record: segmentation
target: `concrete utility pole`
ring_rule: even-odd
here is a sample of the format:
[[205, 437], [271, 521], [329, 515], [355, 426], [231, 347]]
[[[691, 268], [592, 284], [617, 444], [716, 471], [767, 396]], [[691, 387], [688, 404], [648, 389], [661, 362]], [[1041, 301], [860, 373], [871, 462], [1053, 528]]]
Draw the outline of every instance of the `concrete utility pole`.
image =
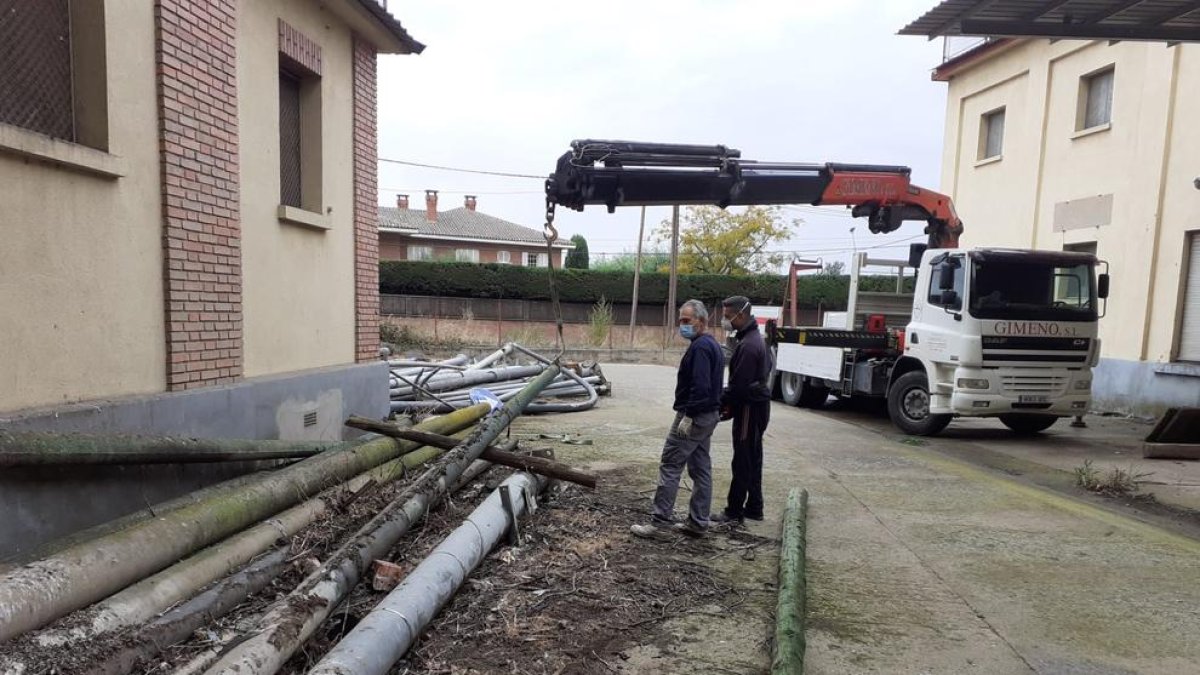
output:
[[634, 347], [637, 313], [639, 300], [640, 270], [642, 262], [642, 250], [644, 234], [644, 229], [646, 213], [646, 207], [642, 205], [638, 240], [635, 259], [635, 265], [629, 333], [629, 346]]
[[666, 330], [667, 340], [664, 344], [664, 349], [668, 343], [675, 324], [670, 320], [675, 318], [677, 310], [677, 274], [679, 231], [679, 206], [675, 204], [672, 208], [672, 228], [670, 258], [670, 268]]

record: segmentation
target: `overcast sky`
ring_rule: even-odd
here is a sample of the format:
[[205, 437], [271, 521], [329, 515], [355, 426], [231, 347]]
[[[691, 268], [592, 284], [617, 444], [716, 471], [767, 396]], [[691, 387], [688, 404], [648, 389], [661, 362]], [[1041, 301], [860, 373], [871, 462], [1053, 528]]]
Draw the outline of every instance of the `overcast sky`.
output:
[[[903, 164], [913, 168], [914, 183], [938, 188], [946, 85], [930, 81], [930, 71], [941, 59], [941, 43], [895, 35], [898, 29], [936, 4], [935, 0], [788, 0], [613, 0], [603, 3], [528, 0], [514, 3], [448, 0], [436, 2], [392, 2], [389, 6], [413, 36], [428, 46], [423, 54], [379, 59], [380, 157], [465, 168], [546, 176], [574, 138], [597, 138], [729, 145], [758, 160]], [[540, 227], [544, 205], [541, 180], [493, 177], [380, 163], [380, 202], [394, 205], [396, 192], [410, 192], [415, 207], [423, 203], [424, 189], [439, 189], [441, 210], [461, 205], [464, 193], [478, 194], [480, 211], [529, 226]], [[874, 235], [839, 207], [802, 207], [787, 212], [803, 221], [792, 240], [776, 248], [831, 260], [849, 260], [851, 247], [876, 247], [920, 235], [920, 224], [910, 224], [893, 235]], [[584, 234], [593, 253], [635, 250], [640, 208], [623, 208], [609, 216], [601, 206], [583, 212], [559, 211], [558, 222], [561, 235]], [[889, 257], [904, 257], [907, 243], [871, 251]], [[670, 209], [649, 209], [647, 232], [667, 215]]]

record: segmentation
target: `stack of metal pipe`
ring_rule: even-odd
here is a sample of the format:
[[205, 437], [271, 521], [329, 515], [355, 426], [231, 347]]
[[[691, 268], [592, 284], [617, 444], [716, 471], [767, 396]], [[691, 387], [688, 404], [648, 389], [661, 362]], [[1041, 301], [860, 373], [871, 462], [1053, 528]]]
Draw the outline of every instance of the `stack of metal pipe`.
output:
[[[392, 413], [444, 413], [470, 406], [487, 396], [479, 390], [485, 390], [501, 402], [508, 402], [531, 380], [552, 364], [548, 358], [516, 343], [509, 343], [494, 352], [473, 362], [464, 354], [443, 361], [389, 360], [391, 405]], [[594, 406], [599, 396], [609, 393], [610, 387], [598, 364], [571, 364], [564, 367], [562, 373], [542, 391], [540, 399], [525, 408], [528, 413], [571, 412], [589, 409]]]
[[[417, 431], [439, 443], [425, 448], [422, 441], [375, 438], [334, 446], [309, 456], [309, 446], [290, 449], [308, 457], [299, 462], [213, 486], [149, 510], [148, 515], [116, 522], [49, 548], [45, 555], [0, 572], [0, 673], [78, 672], [93, 675], [124, 675], [155, 663], [162, 650], [202, 632], [213, 637], [178, 672], [230, 675], [269, 675], [278, 671], [315, 635], [327, 635], [322, 626], [367, 577], [371, 566], [388, 555], [430, 507], [486, 471], [490, 464], [480, 458], [508, 455], [516, 442], [495, 444], [507, 427], [562, 373], [559, 365], [548, 365], [497, 409], [481, 404], [429, 419], [408, 430], [391, 425], [398, 436]], [[446, 577], [434, 596], [413, 598], [410, 582], [388, 598], [400, 608], [416, 607], [419, 624], [403, 619], [411, 637], [370, 658], [386, 672], [527, 506], [547, 481], [531, 461], [518, 461], [527, 471], [512, 475], [420, 568], [419, 580]], [[53, 437], [6, 435], [10, 460], [38, 464], [30, 455], [92, 458], [112, 448], [96, 439], [63, 439], [62, 447], [52, 447]], [[307, 557], [314, 528], [334, 536], [322, 559]], [[372, 636], [364, 631], [333, 657], [353, 659]], [[368, 626], [392, 631], [387, 622], [398, 615], [386, 603]], [[345, 507], [359, 498], [378, 499], [370, 512], [354, 515]], [[246, 605], [247, 598], [268, 590], [273, 601], [264, 608]], [[170, 439], [142, 439], [139, 450], [172, 445]], [[174, 451], [182, 459], [197, 452], [179, 443]], [[240, 620], [221, 625], [220, 618], [240, 610]], [[200, 460], [213, 460], [205, 445]], [[465, 545], [472, 556], [456, 554]], [[423, 469], [411, 479], [409, 469]]]

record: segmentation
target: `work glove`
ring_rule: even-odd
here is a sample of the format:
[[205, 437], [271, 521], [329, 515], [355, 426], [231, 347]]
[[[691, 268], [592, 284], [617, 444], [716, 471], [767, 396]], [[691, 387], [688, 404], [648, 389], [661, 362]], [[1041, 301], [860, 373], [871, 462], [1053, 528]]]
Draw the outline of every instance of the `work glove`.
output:
[[677, 435], [682, 438], [685, 438], [689, 436], [692, 428], [693, 422], [692, 418], [688, 416], [684, 416], [677, 425], [676, 430]]

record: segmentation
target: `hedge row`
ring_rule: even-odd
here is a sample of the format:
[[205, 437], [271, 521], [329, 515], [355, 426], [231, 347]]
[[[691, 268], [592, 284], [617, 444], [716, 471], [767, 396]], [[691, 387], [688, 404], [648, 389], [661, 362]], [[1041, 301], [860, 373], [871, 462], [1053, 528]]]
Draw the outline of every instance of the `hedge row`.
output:
[[[432, 296], [545, 300], [550, 299], [547, 270], [508, 265], [446, 262], [386, 261], [381, 263], [380, 288], [382, 293]], [[746, 295], [756, 304], [780, 304], [787, 282], [786, 276], [772, 275], [733, 276], [688, 274], [679, 276], [677, 294], [680, 301], [691, 298], [712, 302], [734, 295]], [[562, 302], [594, 302], [602, 297], [617, 303], [631, 303], [633, 272], [558, 269], [555, 274]], [[849, 293], [847, 276], [805, 275], [798, 278], [798, 298], [800, 307], [813, 308], [820, 304], [827, 309], [841, 309]], [[641, 274], [639, 301], [648, 304], [665, 304], [667, 300], [669, 275], [662, 273]], [[864, 289], [886, 290], [891, 282], [885, 278], [863, 279]]]

